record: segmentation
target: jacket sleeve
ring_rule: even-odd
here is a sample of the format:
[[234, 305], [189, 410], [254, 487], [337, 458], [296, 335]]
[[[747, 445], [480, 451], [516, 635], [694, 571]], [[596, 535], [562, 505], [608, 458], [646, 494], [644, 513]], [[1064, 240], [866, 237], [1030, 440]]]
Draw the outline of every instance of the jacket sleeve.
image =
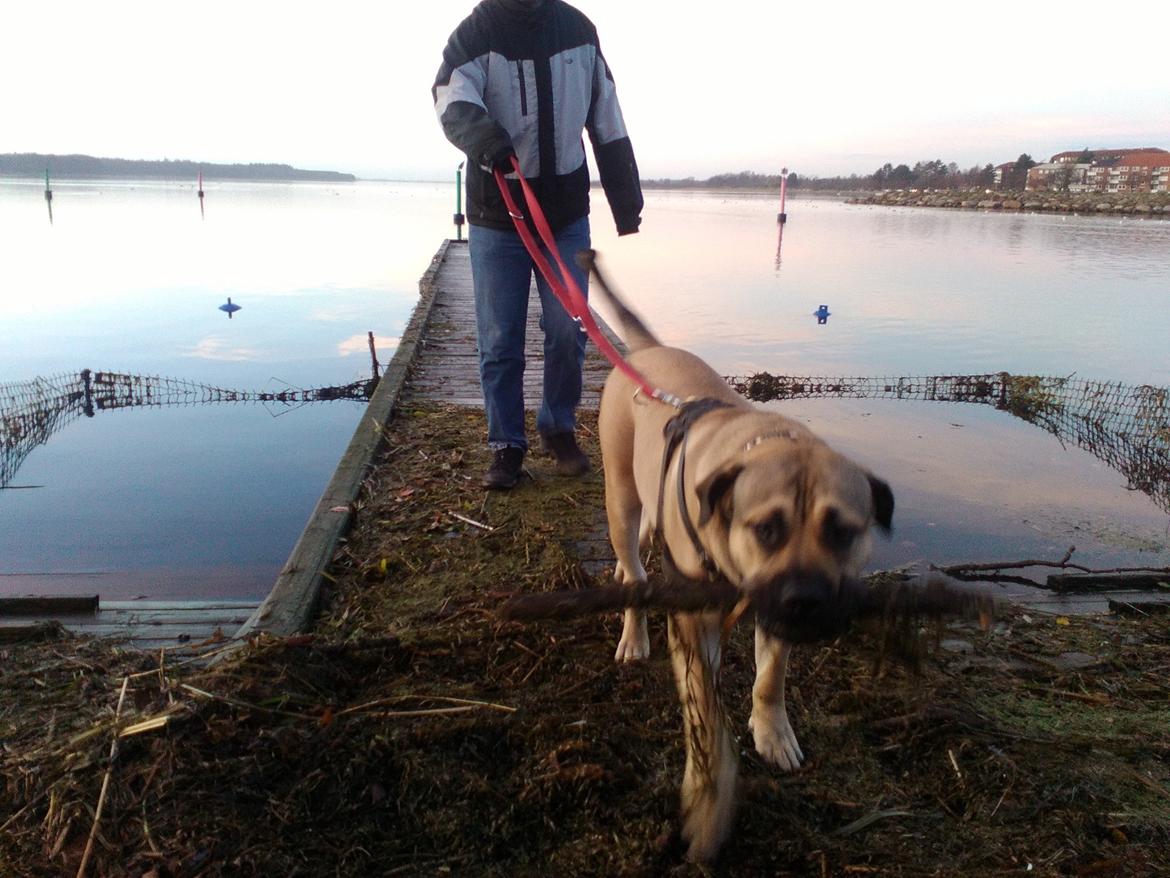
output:
[[[484, 94], [487, 77], [487, 49], [473, 15], [463, 22], [450, 37], [432, 91], [435, 110], [446, 137], [472, 160], [487, 171], [513, 151], [511, 137], [505, 129], [488, 115], [484, 101]], [[477, 44], [483, 44], [478, 52]]]
[[612, 211], [619, 236], [639, 231], [643, 202], [639, 174], [631, 142], [625, 126], [612, 75], [599, 48], [594, 73], [592, 100], [586, 126], [592, 143], [601, 182]]

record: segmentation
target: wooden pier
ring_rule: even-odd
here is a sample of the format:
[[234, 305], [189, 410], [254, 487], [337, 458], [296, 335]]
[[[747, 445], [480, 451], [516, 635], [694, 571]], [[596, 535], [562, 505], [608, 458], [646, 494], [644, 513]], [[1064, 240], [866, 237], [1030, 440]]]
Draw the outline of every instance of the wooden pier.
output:
[[[483, 405], [479, 376], [475, 334], [476, 325], [469, 255], [466, 242], [448, 241], [440, 251], [439, 267], [434, 279], [435, 294], [416, 354], [409, 381], [404, 388], [403, 400], [425, 400], [479, 408]], [[532, 284], [526, 340], [525, 401], [528, 408], [537, 409], [541, 400], [543, 365], [542, 334], [539, 323], [542, 311], [539, 296]], [[612, 367], [591, 343], [587, 348], [583, 377], [582, 409], [596, 409], [605, 379]], [[622, 343], [604, 322], [598, 322], [611, 342], [620, 347]]]
[[[393, 359], [372, 398], [367, 413], [269, 596], [236, 634], [242, 638], [261, 631], [284, 637], [311, 627], [323, 573], [351, 520], [353, 506], [378, 446], [380, 432], [370, 426], [386, 424], [397, 406], [418, 402], [438, 402], [481, 409], [483, 404], [476, 351], [474, 301], [467, 243], [448, 240], [441, 245], [421, 279], [419, 301]], [[526, 340], [525, 401], [530, 410], [540, 405], [543, 364], [540, 299], [534, 282], [531, 288]], [[588, 345], [583, 373], [582, 409], [596, 408], [610, 366], [593, 345]], [[601, 566], [612, 557], [605, 534], [602, 510], [598, 510], [597, 526], [582, 537], [580, 549], [587, 568]], [[611, 342], [620, 347], [622, 341], [599, 321]]]
[[[311, 627], [324, 573], [352, 520], [352, 511], [379, 444], [381, 428], [400, 404], [428, 402], [482, 408], [475, 337], [475, 319], [469, 255], [466, 242], [444, 241], [420, 281], [420, 297], [413, 316], [356, 432], [267, 599], [263, 601], [134, 601], [102, 602], [87, 612], [6, 613], [0, 603], [0, 628], [13, 632], [37, 623], [57, 623], [78, 634], [125, 638], [128, 646], [144, 649], [183, 648], [266, 633], [284, 637]], [[1123, 611], [1143, 612], [1141, 604], [1165, 595], [1147, 592], [1064, 594], [1022, 587], [1000, 590], [990, 587], [1000, 598], [1044, 612], [1066, 614]], [[532, 284], [526, 349], [525, 402], [531, 410], [540, 404], [543, 364], [540, 299]], [[602, 510], [598, 509], [595, 524], [575, 544], [585, 568], [591, 572], [613, 563]], [[611, 366], [590, 343], [584, 366], [582, 408], [595, 409]], [[600, 327], [617, 347], [623, 344], [603, 322]]]

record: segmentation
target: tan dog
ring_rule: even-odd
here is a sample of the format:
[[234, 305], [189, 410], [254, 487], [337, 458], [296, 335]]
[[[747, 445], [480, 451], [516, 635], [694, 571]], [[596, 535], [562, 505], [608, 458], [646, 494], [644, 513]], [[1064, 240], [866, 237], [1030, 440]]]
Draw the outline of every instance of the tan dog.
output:
[[[617, 313], [620, 330], [630, 350], [629, 361], [653, 386], [685, 398], [711, 398], [728, 404], [701, 415], [687, 432], [681, 505], [677, 485], [680, 454], [674, 455], [663, 479], [664, 429], [677, 410], [638, 394], [632, 381], [616, 369], [608, 378], [601, 401], [599, 427], [605, 474], [606, 509], [618, 580], [626, 584], [647, 580], [639, 552], [657, 530], [681, 575], [703, 580], [702, 553], [707, 555], [727, 579], [750, 598], [756, 609], [755, 659], [757, 668], [749, 724], [757, 751], [767, 760], [785, 770], [797, 769], [804, 758], [785, 711], [784, 682], [791, 643], [824, 637], [835, 625], [834, 599], [847, 581], [856, 579], [867, 557], [872, 525], [889, 530], [894, 502], [888, 485], [830, 449], [802, 425], [781, 415], [756, 408], [733, 391], [713, 369], [687, 351], [666, 347], [616, 298], [598, 274], [599, 287]], [[670, 655], [683, 710], [687, 758], [681, 793], [682, 833], [691, 860], [712, 860], [730, 832], [736, 802], [737, 750], [718, 697], [722, 613], [673, 613], [668, 620]], [[619, 662], [644, 658], [650, 651], [644, 611], [627, 610], [616, 657]], [[682, 516], [689, 516], [699, 545], [688, 536]], [[597, 271], [587, 250], [579, 259]], [[662, 521], [656, 520], [662, 491]]]

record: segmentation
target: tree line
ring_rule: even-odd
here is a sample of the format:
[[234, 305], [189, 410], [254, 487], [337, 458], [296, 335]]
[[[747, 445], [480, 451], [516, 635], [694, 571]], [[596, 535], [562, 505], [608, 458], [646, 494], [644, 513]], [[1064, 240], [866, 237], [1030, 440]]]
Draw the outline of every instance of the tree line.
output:
[[209, 179], [351, 182], [355, 180], [354, 175], [330, 171], [301, 170], [285, 164], [260, 163], [242, 164], [219, 164], [181, 160], [135, 160], [112, 158], [101, 158], [85, 155], [51, 155], [32, 153], [0, 154], [0, 175], [41, 177], [48, 171], [53, 177], [68, 178], [120, 178], [184, 180], [195, 180], [200, 173]]
[[[915, 188], [964, 190], [995, 187], [995, 166], [989, 164], [962, 169], [954, 162], [945, 163], [940, 159], [918, 161], [913, 165], [887, 163], [870, 174], [823, 177], [788, 173], [788, 188], [810, 191], [870, 190]], [[780, 187], [781, 175], [744, 171], [737, 173], [725, 173], [702, 180], [691, 177], [679, 180], [644, 180], [643, 185], [650, 188], [774, 189]], [[1028, 169], [1036, 164], [1028, 154], [1023, 154], [1005, 171], [1000, 187], [1006, 189], [1023, 189]]]

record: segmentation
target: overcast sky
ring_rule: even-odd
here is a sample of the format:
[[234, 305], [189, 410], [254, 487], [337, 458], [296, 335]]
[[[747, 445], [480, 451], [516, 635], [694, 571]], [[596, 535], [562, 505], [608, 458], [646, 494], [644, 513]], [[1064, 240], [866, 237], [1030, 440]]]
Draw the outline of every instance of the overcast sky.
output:
[[[936, 159], [967, 166], [1013, 160], [1023, 151], [1040, 160], [1066, 148], [1170, 145], [1169, 2], [1153, 0], [1114, 7], [1075, 1], [1027, 5], [1011, 0], [963, 4], [905, 0], [865, 5], [739, 0], [710, 3], [649, 0], [579, 0], [577, 4], [597, 25], [644, 177], [699, 177], [744, 170], [775, 174], [782, 165], [811, 176], [869, 172], [884, 164]], [[330, 0], [326, 2], [65, 0], [53, 3], [7, 3], [0, 22], [0, 152], [82, 153], [110, 157], [237, 162], [277, 162], [393, 179], [449, 179], [462, 156], [441, 136], [429, 92], [447, 36], [474, 5], [470, 0]]]

